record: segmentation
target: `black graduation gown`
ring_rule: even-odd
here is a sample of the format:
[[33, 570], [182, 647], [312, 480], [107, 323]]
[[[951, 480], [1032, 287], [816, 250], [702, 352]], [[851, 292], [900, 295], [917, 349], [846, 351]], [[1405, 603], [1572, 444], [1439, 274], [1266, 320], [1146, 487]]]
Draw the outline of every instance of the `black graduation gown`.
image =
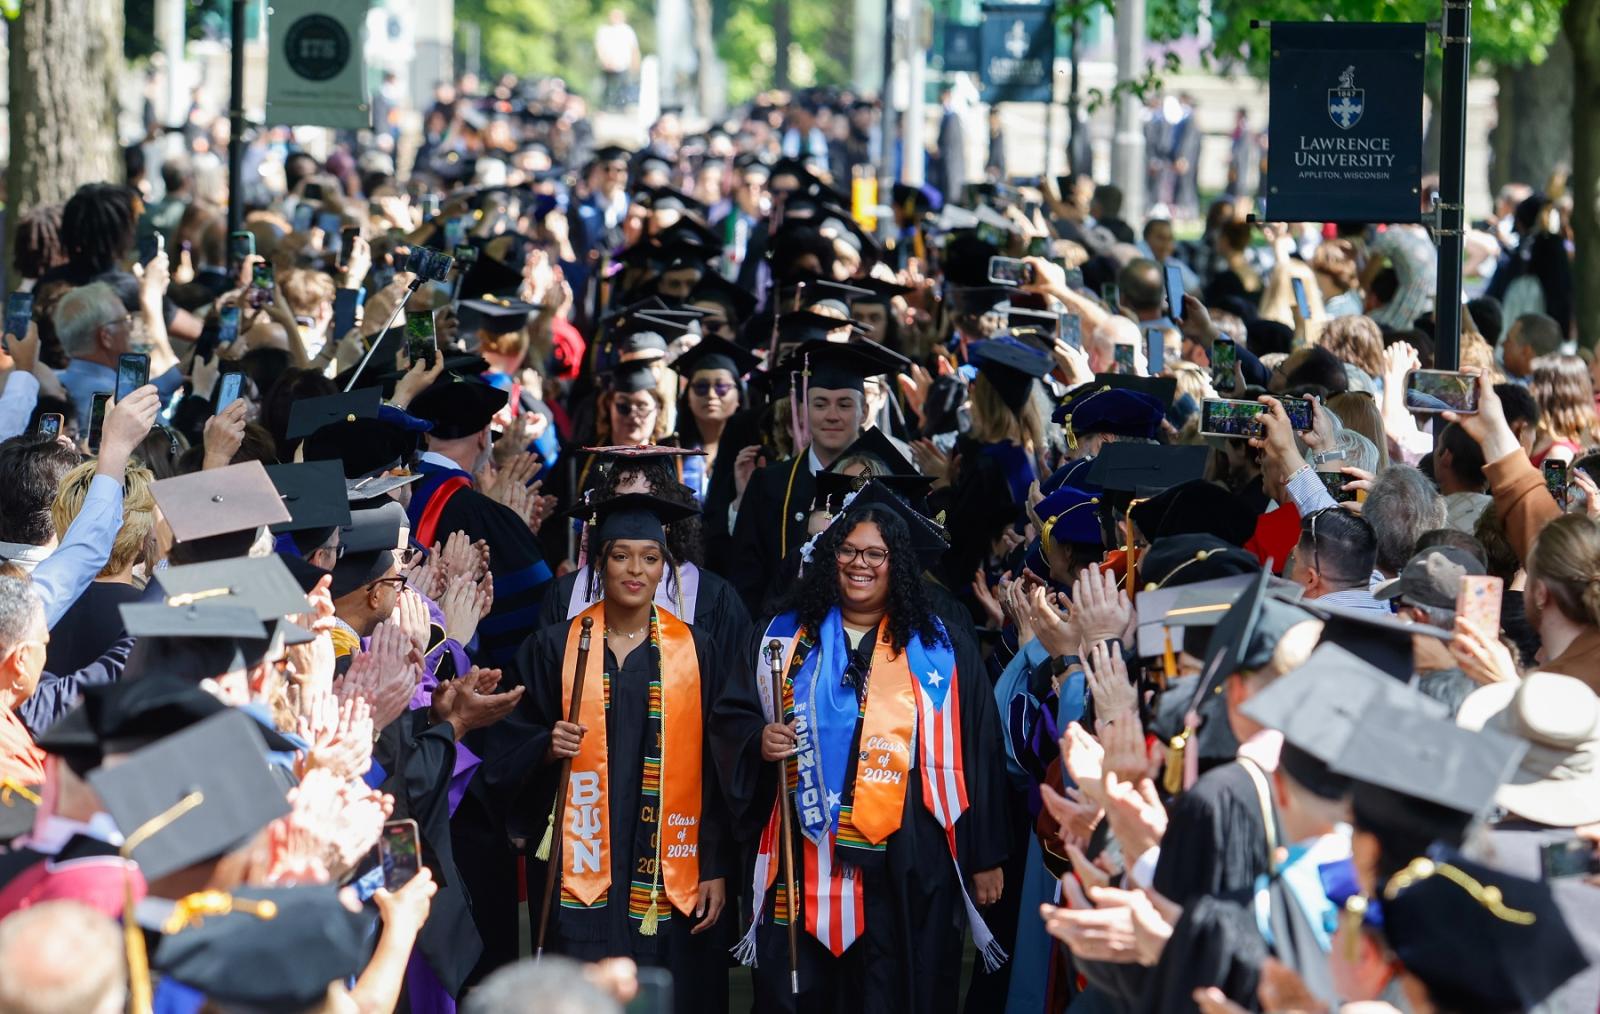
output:
[[762, 441], [760, 421], [762, 412], [758, 409], [746, 408], [734, 414], [724, 428], [702, 508], [702, 528], [707, 565], [724, 577], [729, 577], [729, 564], [731, 560], [732, 532], [728, 524], [728, 510], [736, 495], [735, 464], [740, 452], [747, 447], [760, 445]]
[[[888, 837], [882, 870], [864, 871], [864, 927], [857, 941], [837, 959], [800, 925], [800, 996], [797, 1004], [790, 993], [787, 928], [770, 921], [776, 891], [768, 894], [766, 920], [757, 932], [756, 1011], [949, 1013], [959, 1009], [963, 938], [966, 918], [945, 834], [922, 800], [920, 765], [913, 763], [901, 827]], [[1008, 809], [1000, 723], [982, 661], [970, 636], [952, 636], [961, 678], [958, 685], [964, 770], [969, 807], [956, 826], [957, 852], [970, 891], [971, 874], [1001, 866], [1006, 860]], [[722, 757], [718, 765], [729, 788], [730, 802], [752, 854], [778, 789], [775, 765], [761, 760], [757, 749], [746, 755]], [[797, 879], [802, 879], [802, 840], [792, 824]], [[753, 639], [743, 656], [753, 662], [758, 645]]]
[[[684, 1013], [726, 1011], [728, 955], [739, 921], [733, 902], [737, 859], [731, 822], [718, 773], [717, 759], [726, 752], [758, 749], [761, 721], [758, 701], [750, 696], [722, 703], [715, 722], [712, 715], [724, 690], [715, 644], [705, 632], [690, 627], [702, 672], [700, 683], [704, 741], [703, 748], [700, 880], [726, 879], [729, 902], [716, 926], [692, 936], [693, 918], [674, 911], [659, 922], [656, 936], [646, 937], [628, 913], [628, 892], [635, 875], [636, 837], [644, 835], [638, 821], [651, 660], [648, 645], [635, 649], [619, 669], [614, 656], [600, 641], [592, 649], [605, 651], [604, 669], [611, 674], [611, 705], [607, 712], [608, 782], [612, 869], [608, 903], [599, 911], [575, 911], [553, 904], [547, 947], [585, 962], [609, 956], [630, 956], [642, 966], [665, 967], [673, 973], [676, 1010]], [[531, 638], [520, 653], [518, 670], [526, 681], [531, 720], [546, 729], [565, 718], [562, 702], [568, 624], [554, 624]], [[543, 831], [557, 790], [558, 764], [548, 764], [535, 773], [531, 821]], [[545, 865], [530, 863], [530, 888], [535, 868], [542, 889]], [[671, 909], [663, 893], [660, 905]]]
[[1205, 773], [1172, 807], [1153, 879], [1153, 888], [1174, 903], [1187, 907], [1195, 898], [1252, 891], [1257, 877], [1268, 872], [1266, 832], [1258, 791], [1241, 761], [1233, 761]]
[[438, 886], [427, 920], [418, 938], [417, 947], [447, 991], [456, 996], [484, 950], [455, 860], [451, 834], [448, 791], [455, 764], [456, 748], [453, 732], [447, 723], [428, 724], [427, 709], [413, 709], [385, 727], [374, 746], [373, 760], [388, 775], [378, 788], [395, 798], [393, 819], [416, 819], [423, 846], [422, 857]]
[[988, 558], [993, 543], [1008, 526], [1026, 517], [1024, 506], [1013, 499], [1005, 472], [999, 461], [983, 453], [983, 445], [967, 437], [958, 440], [954, 453], [960, 457], [958, 474], [948, 494], [945, 527], [952, 535], [951, 547], [945, 558], [945, 579], [951, 588], [963, 590], [959, 597], [965, 600], [977, 569]]
[[787, 554], [807, 541], [807, 521], [816, 492], [816, 481], [810, 469], [809, 448], [797, 456], [759, 469], [752, 476], [745, 492], [733, 531], [730, 557], [726, 563], [726, 575], [753, 615], [759, 615], [772, 577]]
[[[726, 580], [700, 566], [698, 588], [693, 617], [679, 617], [709, 636], [715, 645], [720, 657], [733, 658], [747, 643], [751, 634], [750, 616], [743, 603]], [[570, 601], [580, 573], [575, 571], [555, 579], [540, 608], [535, 632], [554, 625], [565, 625]]]

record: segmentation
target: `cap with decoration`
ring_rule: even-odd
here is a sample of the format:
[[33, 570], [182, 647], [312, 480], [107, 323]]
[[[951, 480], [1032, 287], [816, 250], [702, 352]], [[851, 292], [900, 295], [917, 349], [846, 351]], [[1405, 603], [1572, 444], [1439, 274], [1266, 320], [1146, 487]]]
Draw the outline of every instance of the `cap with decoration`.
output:
[[1088, 475], [1088, 481], [1106, 492], [1123, 498], [1150, 497], [1175, 485], [1203, 478], [1210, 452], [1207, 447], [1200, 445], [1179, 445], [1171, 446], [1115, 442], [1101, 448]]
[[264, 467], [258, 460], [176, 476], [151, 483], [150, 491], [171, 528], [176, 542], [191, 542], [236, 533], [253, 532], [260, 528], [293, 520]]
[[292, 440], [308, 436], [325, 426], [334, 423], [376, 418], [382, 401], [382, 390], [378, 387], [368, 387], [330, 395], [296, 400], [291, 403], [285, 436]]
[[698, 508], [644, 493], [629, 493], [611, 497], [605, 500], [580, 504], [566, 513], [590, 526], [590, 544], [596, 546], [618, 539], [653, 541], [666, 544], [665, 526], [698, 513]]
[[539, 309], [536, 305], [521, 300], [488, 297], [477, 299], [462, 299], [458, 305], [457, 315], [461, 331], [467, 334], [478, 332], [494, 335], [511, 334], [525, 328], [531, 318]]

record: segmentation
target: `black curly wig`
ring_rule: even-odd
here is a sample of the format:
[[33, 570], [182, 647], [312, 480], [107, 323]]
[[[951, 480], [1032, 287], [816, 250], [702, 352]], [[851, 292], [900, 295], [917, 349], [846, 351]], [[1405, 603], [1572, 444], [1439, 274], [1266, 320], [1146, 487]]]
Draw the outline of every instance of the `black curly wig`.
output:
[[891, 647], [900, 652], [908, 644], [913, 634], [919, 635], [927, 646], [949, 644], [948, 637], [939, 625], [923, 584], [922, 569], [906, 523], [897, 513], [877, 505], [850, 508], [825, 531], [815, 545], [810, 563], [784, 604], [784, 610], [793, 610], [803, 626], [812, 631], [819, 630], [826, 613], [839, 604], [839, 570], [836, 558], [837, 548], [858, 525], [869, 522], [877, 525], [890, 555], [885, 565], [889, 568], [888, 627]]

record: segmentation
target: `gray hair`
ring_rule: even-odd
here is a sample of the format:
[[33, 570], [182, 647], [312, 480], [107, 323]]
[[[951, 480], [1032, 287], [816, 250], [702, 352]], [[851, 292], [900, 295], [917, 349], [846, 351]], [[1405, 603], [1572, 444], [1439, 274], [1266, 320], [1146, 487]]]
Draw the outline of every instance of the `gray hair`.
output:
[[467, 995], [462, 1005], [462, 1014], [603, 1014], [623, 1014], [621, 1005], [587, 978], [580, 963], [566, 958], [545, 956], [536, 963], [528, 958], [498, 969]]
[[1429, 479], [1416, 468], [1401, 464], [1394, 464], [1377, 475], [1362, 511], [1378, 537], [1377, 567], [1386, 574], [1398, 574], [1413, 554], [1418, 540], [1423, 533], [1446, 525], [1446, 508], [1443, 500]]
[[55, 900], [20, 909], [0, 921], [0, 961], [7, 971], [0, 979], [0, 1009], [12, 1014], [45, 1014], [62, 1011], [105, 1014], [123, 1011], [126, 998], [126, 973], [122, 955], [121, 935], [113, 921], [90, 906], [77, 901]]
[[94, 352], [99, 328], [127, 315], [127, 310], [122, 300], [107, 283], [95, 282], [71, 289], [61, 298], [53, 312], [52, 319], [57, 336], [69, 357], [80, 358]]
[[43, 616], [43, 604], [28, 580], [9, 576], [0, 576], [0, 655], [7, 654], [30, 635]]

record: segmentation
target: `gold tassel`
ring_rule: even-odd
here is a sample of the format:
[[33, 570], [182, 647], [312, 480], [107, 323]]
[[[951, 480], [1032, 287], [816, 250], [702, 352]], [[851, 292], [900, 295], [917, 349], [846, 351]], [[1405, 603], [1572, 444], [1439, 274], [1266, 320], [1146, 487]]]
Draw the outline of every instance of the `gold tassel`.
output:
[[657, 935], [659, 918], [658, 895], [656, 888], [652, 885], [651, 901], [643, 917], [640, 932], [642, 936], [652, 937]]
[[143, 931], [135, 917], [135, 906], [130, 868], [125, 867], [123, 873], [123, 931], [129, 975], [128, 1003], [131, 1014], [148, 1014], [152, 1010], [153, 992]]
[[1163, 670], [1165, 678], [1169, 680], [1177, 676], [1177, 669], [1170, 628], [1163, 627], [1164, 638], [1163, 659]]
[[1344, 954], [1347, 962], [1354, 963], [1358, 958], [1362, 927], [1368, 903], [1366, 898], [1360, 895], [1353, 895], [1347, 899], [1339, 917], [1340, 924], [1345, 933]]
[[553, 841], [553, 830], [555, 822], [555, 803], [553, 802], [552, 807], [543, 836], [535, 852], [535, 858], [541, 861], [549, 862]]
[[1183, 789], [1183, 769], [1185, 752], [1189, 731], [1187, 730], [1174, 737], [1169, 741], [1162, 786], [1169, 795], [1177, 795]]

